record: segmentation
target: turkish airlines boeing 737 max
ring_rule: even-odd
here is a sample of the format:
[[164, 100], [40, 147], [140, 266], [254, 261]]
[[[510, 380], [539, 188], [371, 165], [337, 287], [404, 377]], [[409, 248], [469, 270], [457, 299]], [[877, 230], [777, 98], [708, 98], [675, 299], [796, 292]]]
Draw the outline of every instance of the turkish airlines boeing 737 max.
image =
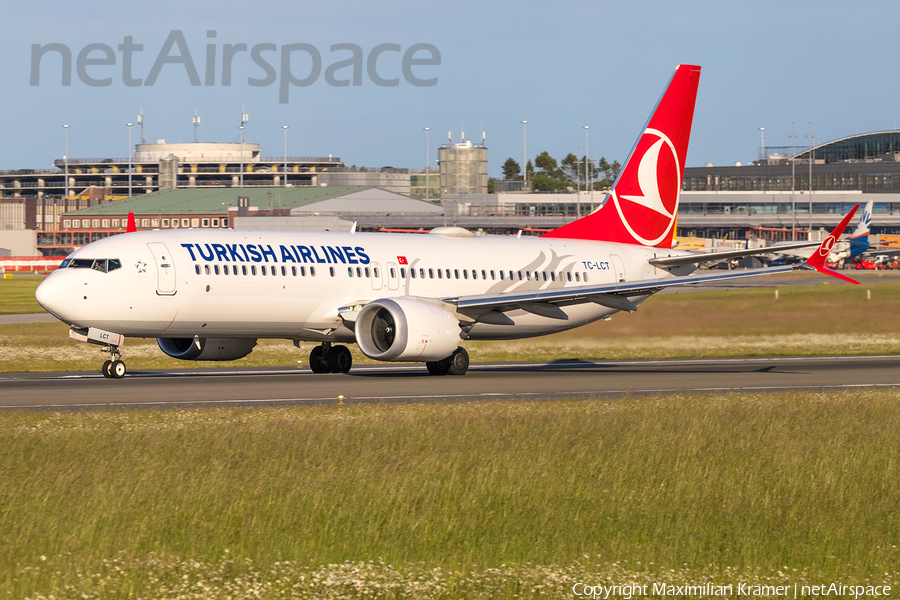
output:
[[[357, 343], [365, 356], [382, 361], [422, 361], [433, 374], [464, 374], [469, 360], [460, 340], [511, 339], [543, 335], [578, 327], [620, 311], [634, 311], [646, 298], [666, 287], [786, 272], [798, 268], [812, 268], [842, 277], [824, 267], [824, 258], [852, 216], [852, 211], [804, 265], [689, 276], [708, 256], [672, 249], [681, 185], [701, 67], [681, 65], [676, 70], [603, 205], [593, 213], [539, 237], [476, 236], [457, 228], [437, 228], [426, 235], [317, 232], [275, 232], [195, 229], [135, 232], [103, 239], [76, 250], [37, 289], [36, 298], [44, 308], [71, 326], [70, 337], [99, 345], [111, 355], [102, 368], [105, 377], [121, 378], [127, 370], [119, 352], [126, 337], [156, 337], [163, 353], [184, 360], [234, 360], [249, 355], [259, 337], [321, 343], [310, 354], [310, 367], [317, 372], [349, 372], [352, 355], [343, 343]], [[767, 250], [759, 249], [727, 253], [738, 256]]]

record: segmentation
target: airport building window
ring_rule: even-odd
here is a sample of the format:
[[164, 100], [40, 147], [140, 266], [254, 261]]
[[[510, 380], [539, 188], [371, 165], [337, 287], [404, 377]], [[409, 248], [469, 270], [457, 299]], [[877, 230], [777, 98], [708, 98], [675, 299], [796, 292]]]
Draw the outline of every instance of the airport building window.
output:
[[190, 220], [192, 229], [193, 228], [198, 228], [200, 224], [200, 219], [198, 218], [194, 218]]
[[96, 228], [100, 227], [100, 220], [98, 219], [93, 219], [92, 222], [93, 227]]
[[208, 218], [204, 218], [202, 221], [202, 227], [209, 227], [210, 224], [210, 220]]
[[184, 227], [189, 227], [189, 223], [190, 223], [189, 219], [182, 219], [181, 222], [181, 226]]
[[71, 220], [67, 219], [63, 221], [63, 227], [66, 228], [70, 228], [71, 226]]
[[166, 227], [165, 228], [169, 227], [169, 219], [163, 219], [162, 222], [162, 227]]
[[152, 219], [151, 222], [151, 227], [156, 228], [158, 228], [160, 224], [160, 220], [158, 219]]
[[219, 219], [217, 218], [213, 218], [212, 221], [212, 226], [215, 227], [219, 227]]
[[113, 219], [112, 222], [112, 227], [114, 228], [118, 228], [120, 227], [119, 223], [119, 219]]
[[148, 219], [142, 219], [141, 222], [141, 226], [144, 227], [150, 227], [150, 220]]
[[103, 219], [102, 222], [102, 227], [107, 228], [111, 227], [110, 226], [110, 220], [108, 219]]

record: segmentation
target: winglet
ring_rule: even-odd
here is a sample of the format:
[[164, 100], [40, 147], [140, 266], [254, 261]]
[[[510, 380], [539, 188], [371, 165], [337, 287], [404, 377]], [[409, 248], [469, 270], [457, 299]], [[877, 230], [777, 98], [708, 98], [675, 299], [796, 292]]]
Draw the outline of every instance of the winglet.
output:
[[137, 232], [136, 226], [136, 222], [135, 217], [133, 212], [128, 212], [128, 219], [127, 223], [126, 232]]
[[859, 284], [859, 282], [825, 266], [825, 262], [835, 244], [859, 207], [857, 204], [843, 219], [835, 229], [825, 238], [817, 249], [810, 257], [805, 264], [821, 273], [835, 277], [854, 284]]

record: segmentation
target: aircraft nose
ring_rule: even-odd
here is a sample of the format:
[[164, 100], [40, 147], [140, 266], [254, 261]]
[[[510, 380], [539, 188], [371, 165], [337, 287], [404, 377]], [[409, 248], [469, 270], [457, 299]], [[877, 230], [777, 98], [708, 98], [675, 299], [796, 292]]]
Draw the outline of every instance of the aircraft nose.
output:
[[72, 315], [75, 304], [75, 296], [76, 288], [74, 274], [64, 268], [53, 273], [44, 280], [36, 289], [35, 298], [42, 307], [61, 320], [65, 320]]

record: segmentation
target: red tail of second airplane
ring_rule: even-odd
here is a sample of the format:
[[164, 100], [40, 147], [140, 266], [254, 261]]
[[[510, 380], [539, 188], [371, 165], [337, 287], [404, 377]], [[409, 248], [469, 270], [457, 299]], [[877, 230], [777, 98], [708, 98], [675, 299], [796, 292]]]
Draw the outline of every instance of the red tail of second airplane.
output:
[[607, 241], [671, 249], [674, 237], [682, 180], [701, 68], [693, 65], [679, 65], [612, 188], [605, 203], [594, 213], [547, 233], [543, 237]]

